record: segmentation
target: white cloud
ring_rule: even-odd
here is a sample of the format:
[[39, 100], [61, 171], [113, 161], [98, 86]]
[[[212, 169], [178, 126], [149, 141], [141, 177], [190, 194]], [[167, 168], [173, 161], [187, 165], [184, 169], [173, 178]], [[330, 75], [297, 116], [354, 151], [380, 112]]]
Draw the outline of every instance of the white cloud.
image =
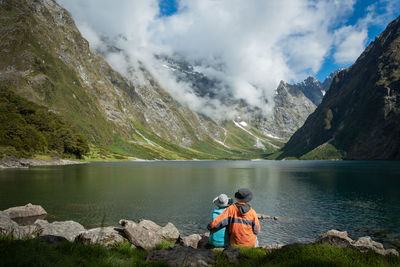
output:
[[350, 26], [346, 26], [348, 27], [343, 27], [335, 31], [335, 37], [336, 51], [334, 55], [335, 62], [339, 64], [346, 64], [354, 62], [357, 57], [362, 53], [365, 47], [366, 41], [368, 36], [367, 29], [362, 29], [358, 30], [356, 27]]
[[[106, 60], [119, 71], [126, 74], [129, 66], [138, 67], [139, 62], [145, 65], [161, 84], [178, 100], [196, 110], [216, 114], [215, 108], [221, 113], [226, 111], [218, 101], [196, 96], [188, 84], [176, 82], [169, 72], [155, 60], [153, 55], [163, 53], [167, 54], [178, 53], [193, 62], [197, 62], [196, 69], [221, 80], [230, 88], [215, 88], [216, 94], [226, 95], [228, 89], [235, 98], [240, 98], [267, 111], [271, 109], [271, 105], [266, 107], [264, 97], [271, 103], [276, 88], [280, 80], [297, 81], [318, 72], [327, 56], [336, 48], [335, 55], [336, 62], [350, 62], [358, 56], [364, 47], [367, 32], [360, 22], [357, 27], [347, 26], [340, 28], [348, 15], [352, 14], [355, 0], [270, 0], [266, 1], [252, 0], [180, 0], [178, 13], [168, 17], [158, 17], [159, 9], [157, 0], [121, 0], [117, 1], [101, 0], [57, 0], [60, 4], [70, 10], [83, 34], [95, 48], [102, 48], [101, 36], [106, 36], [127, 54], [111, 53], [106, 56]], [[364, 23], [368, 25], [366, 17]]]
[[394, 17], [399, 15], [400, 9], [400, 2], [397, 0], [380, 0], [368, 6], [366, 10], [367, 12], [365, 16], [361, 18], [359, 18], [355, 25], [344, 26], [334, 31], [334, 40], [335, 50], [333, 56], [336, 63], [339, 64], [347, 65], [354, 62], [363, 51], [367, 45], [368, 35], [368, 29], [373, 26], [385, 27]]

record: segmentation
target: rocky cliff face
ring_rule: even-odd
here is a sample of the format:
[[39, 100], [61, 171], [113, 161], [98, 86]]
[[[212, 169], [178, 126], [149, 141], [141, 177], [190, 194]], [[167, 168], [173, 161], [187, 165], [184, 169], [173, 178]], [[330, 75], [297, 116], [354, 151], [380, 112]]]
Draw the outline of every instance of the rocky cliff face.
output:
[[291, 85], [282, 81], [281, 82], [278, 87], [274, 98], [275, 104], [272, 116], [264, 118], [258, 121], [257, 125], [264, 132], [268, 132], [280, 137], [289, 138], [297, 129], [301, 127], [306, 119], [316, 108], [315, 104], [300, 91], [296, 85]]
[[[170, 70], [171, 75], [174, 75], [178, 82], [182, 81], [189, 84], [196, 94], [201, 97], [206, 97], [212, 99], [217, 99], [223, 104], [232, 107], [239, 115], [241, 119], [244, 119], [266, 135], [272, 136], [283, 139], [288, 139], [297, 129], [301, 127], [308, 116], [312, 113], [322, 100], [324, 93], [328, 90], [333, 78], [337, 72], [334, 72], [326, 78], [323, 84], [314, 77], [309, 77], [301, 83], [291, 85], [282, 81], [277, 88], [274, 98], [274, 105], [270, 114], [266, 114], [260, 108], [249, 105], [244, 99], [235, 99], [229, 92], [228, 86], [221, 81], [215, 78], [211, 78], [204, 74], [196, 70], [196, 68], [186, 61], [178, 56], [173, 58], [165, 56], [159, 56], [160, 64]], [[268, 99], [263, 99], [267, 103]]]
[[390, 23], [387, 27], [366, 49], [351, 67], [338, 73], [320, 105], [313, 114], [311, 114], [305, 123], [291, 138], [284, 148], [281, 157], [287, 157], [291, 156], [300, 157], [310, 153], [325, 155], [324, 149], [337, 150], [336, 156], [348, 159], [400, 159], [400, 58], [400, 17]]
[[[242, 129], [240, 133], [253, 140], [250, 146], [234, 142], [236, 135], [209, 118], [193, 112], [188, 108], [179, 104], [164, 90], [143, 66], [131, 70], [130, 76], [124, 77], [115, 71], [96, 53], [90, 50], [88, 43], [81, 35], [68, 12], [52, 0], [2, 0], [0, 4], [0, 85], [16, 92], [26, 98], [47, 107], [53, 112], [63, 116], [85, 134], [91, 143], [127, 155], [148, 158], [190, 158], [249, 157], [248, 153], [260, 153], [264, 151], [256, 147], [257, 139]], [[226, 140], [230, 141], [230, 146], [224, 145]], [[141, 82], [137, 82], [137, 77], [141, 77]]]

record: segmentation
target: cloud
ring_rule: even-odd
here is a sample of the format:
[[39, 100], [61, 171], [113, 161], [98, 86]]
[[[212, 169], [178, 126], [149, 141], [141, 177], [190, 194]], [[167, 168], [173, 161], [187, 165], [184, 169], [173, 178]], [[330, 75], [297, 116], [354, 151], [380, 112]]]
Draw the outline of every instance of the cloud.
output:
[[399, 15], [395, 13], [400, 11], [400, 2], [396, 0], [382, 0], [374, 3], [366, 8], [366, 15], [358, 19], [354, 25], [343, 26], [334, 31], [334, 42], [335, 50], [333, 56], [336, 63], [346, 65], [354, 62], [363, 51], [367, 43], [369, 30], [372, 26], [385, 27], [395, 16]]
[[[121, 0], [117, 1], [99, 0], [57, 0], [71, 12], [78, 26], [93, 48], [104, 51], [106, 60], [117, 70], [127, 76], [131, 67], [138, 69], [140, 64], [144, 65], [166, 90], [170, 92], [178, 101], [208, 115], [226, 114], [227, 108], [216, 99], [196, 96], [190, 85], [183, 82], [177, 82], [172, 73], [165, 68], [154, 56], [159, 54], [174, 55], [178, 54], [193, 64], [196, 70], [222, 81], [224, 86], [213, 88], [215, 94], [221, 98], [229, 95], [237, 99], [243, 99], [252, 105], [260, 108], [267, 112], [271, 110], [275, 90], [280, 81], [298, 81], [318, 72], [327, 57], [335, 50], [334, 58], [338, 62], [350, 62], [358, 56], [364, 47], [367, 32], [361, 22], [356, 26], [343, 25], [347, 17], [353, 13], [355, 0], [271, 0], [267, 1], [249, 0], [179, 0], [178, 13], [165, 17], [159, 17], [158, 0]], [[103, 42], [105, 37], [124, 52], [107, 52]], [[140, 82], [141, 78], [138, 73], [133, 78]], [[368, 18], [364, 18], [365, 25], [369, 25]], [[388, 7], [391, 1], [385, 0]]]
[[337, 47], [334, 56], [335, 62], [339, 64], [346, 64], [351, 63], [363, 52], [368, 36], [367, 29], [358, 29], [352, 26], [343, 27], [335, 31], [335, 43]]

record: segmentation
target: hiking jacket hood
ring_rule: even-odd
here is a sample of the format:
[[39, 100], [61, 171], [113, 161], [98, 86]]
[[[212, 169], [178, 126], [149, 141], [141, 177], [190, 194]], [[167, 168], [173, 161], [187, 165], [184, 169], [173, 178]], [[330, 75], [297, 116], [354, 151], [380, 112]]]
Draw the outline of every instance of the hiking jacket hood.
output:
[[227, 208], [218, 216], [212, 221], [210, 225], [211, 229], [219, 229], [228, 225], [228, 229], [230, 237], [230, 244], [236, 246], [240, 246], [253, 247], [256, 243], [256, 236], [260, 231], [260, 226], [258, 218], [256, 213], [249, 204], [237, 202]]

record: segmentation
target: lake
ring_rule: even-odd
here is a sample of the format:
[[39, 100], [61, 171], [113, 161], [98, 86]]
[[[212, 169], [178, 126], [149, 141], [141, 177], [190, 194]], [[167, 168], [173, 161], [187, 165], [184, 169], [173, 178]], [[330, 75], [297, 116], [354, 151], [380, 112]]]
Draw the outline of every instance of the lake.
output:
[[9, 207], [30, 203], [42, 205], [49, 214], [47, 220], [74, 220], [89, 228], [101, 225], [117, 225], [121, 218], [136, 220], [143, 218], [152, 220], [161, 225], [171, 222], [175, 224], [182, 234], [201, 233], [205, 232], [213, 205], [212, 200], [221, 193], [225, 193], [232, 197], [237, 188], [247, 187], [253, 192], [254, 198], [250, 203], [257, 212], [279, 217], [279, 221], [269, 220], [261, 220], [260, 244], [303, 242], [313, 241], [317, 236], [331, 229], [347, 230], [352, 238], [369, 235], [387, 245], [400, 247], [400, 162], [392, 161], [156, 161], [146, 162], [93, 163], [80, 165], [36, 167], [28, 169], [12, 169], [0, 170], [0, 211]]

